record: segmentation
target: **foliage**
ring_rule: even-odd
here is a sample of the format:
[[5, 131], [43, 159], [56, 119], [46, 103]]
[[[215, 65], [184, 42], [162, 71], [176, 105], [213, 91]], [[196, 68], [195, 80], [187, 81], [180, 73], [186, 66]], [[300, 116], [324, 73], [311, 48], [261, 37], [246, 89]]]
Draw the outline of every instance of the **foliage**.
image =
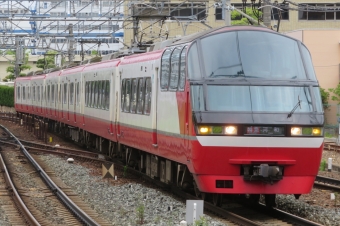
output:
[[[238, 12], [234, 10], [234, 11], [231, 12], [231, 19], [232, 25], [248, 25], [249, 23], [248, 19], [244, 17]], [[245, 13], [249, 16], [253, 18], [254, 20], [258, 21], [258, 19], [255, 15], [253, 11], [250, 7], [246, 7], [246, 11]], [[259, 14], [260, 18], [262, 17], [262, 12], [257, 10], [254, 10]]]
[[330, 104], [329, 106], [328, 101], [330, 95], [331, 94], [324, 89], [320, 87], [320, 91], [321, 95], [322, 103], [325, 110], [329, 108]]
[[43, 59], [39, 59], [37, 62], [37, 63], [36, 67], [40, 68], [44, 70], [47, 69], [54, 68], [56, 67], [55, 62], [55, 55], [58, 53], [55, 51], [47, 51]]
[[[15, 68], [16, 56], [13, 61], [10, 63], [14, 66], [10, 66], [6, 68], [6, 72], [10, 74], [3, 79], [4, 82], [9, 82], [7, 81], [14, 80], [15, 78]], [[23, 77], [27, 75], [24, 73], [22, 73], [22, 71], [31, 69], [31, 66], [28, 65], [28, 61], [29, 53], [25, 53], [24, 60], [23, 64], [18, 67], [19, 69], [19, 77]], [[9, 51], [7, 51], [6, 54], [8, 54]]]
[[331, 93], [331, 98], [332, 100], [338, 102], [336, 103], [340, 104], [340, 83], [339, 83], [336, 88], [331, 88], [327, 90]]
[[136, 210], [137, 211], [137, 215], [138, 219], [137, 223], [142, 225], [143, 223], [144, 225], [144, 217], [145, 207], [143, 203], [139, 204], [139, 205]]
[[207, 219], [203, 216], [200, 216], [200, 219], [195, 221], [194, 224], [196, 226], [209, 226], [208, 223]]
[[0, 84], [0, 104], [1, 106], [14, 107], [14, 87], [5, 86], [1, 86]]
[[320, 164], [320, 166], [319, 170], [321, 171], [325, 171], [326, 167], [326, 160], [322, 160]]

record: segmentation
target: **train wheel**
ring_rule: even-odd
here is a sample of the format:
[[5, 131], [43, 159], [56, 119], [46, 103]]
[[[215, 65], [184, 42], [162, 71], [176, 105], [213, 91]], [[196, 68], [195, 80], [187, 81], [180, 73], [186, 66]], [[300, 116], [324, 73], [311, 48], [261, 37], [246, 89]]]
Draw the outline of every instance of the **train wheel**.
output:
[[265, 197], [265, 201], [266, 207], [271, 208], [276, 207], [276, 195], [274, 194], [266, 194]]
[[220, 194], [212, 194], [212, 202], [214, 206], [221, 206], [222, 204], [222, 195]]

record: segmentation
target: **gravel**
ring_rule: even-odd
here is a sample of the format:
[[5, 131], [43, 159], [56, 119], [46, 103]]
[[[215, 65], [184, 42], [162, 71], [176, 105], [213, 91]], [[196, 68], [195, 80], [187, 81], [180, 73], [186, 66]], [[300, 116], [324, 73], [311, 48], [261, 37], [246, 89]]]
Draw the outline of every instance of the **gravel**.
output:
[[[142, 221], [145, 226], [179, 225], [181, 221], [186, 219], [186, 208], [185, 203], [177, 200], [169, 194], [164, 193], [158, 190], [136, 183], [130, 183], [119, 185], [112, 185], [104, 181], [101, 177], [93, 175], [90, 169], [81, 165], [67, 163], [65, 160], [59, 157], [46, 155], [40, 157], [49, 164], [50, 168], [55, 170], [57, 176], [61, 178], [65, 184], [69, 186], [87, 203], [100, 215], [114, 225], [125, 225], [123, 226], [136, 225]], [[209, 226], [223, 226], [227, 224], [217, 221], [207, 215], [204, 215], [205, 220], [207, 220]], [[168, 209], [172, 206], [172, 212]]]

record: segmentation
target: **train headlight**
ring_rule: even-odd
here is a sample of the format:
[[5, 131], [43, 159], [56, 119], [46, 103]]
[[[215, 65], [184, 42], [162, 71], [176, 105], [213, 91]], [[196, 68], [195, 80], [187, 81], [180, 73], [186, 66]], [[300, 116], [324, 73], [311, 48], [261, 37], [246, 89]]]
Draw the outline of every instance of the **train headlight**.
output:
[[210, 127], [206, 126], [200, 126], [199, 129], [199, 133], [202, 134], [209, 134], [210, 132]]
[[230, 135], [236, 135], [237, 133], [237, 127], [233, 126], [226, 126], [225, 129], [225, 134]]
[[291, 135], [294, 136], [323, 136], [323, 128], [321, 127], [292, 127], [291, 130]]
[[300, 127], [292, 127], [291, 130], [291, 135], [293, 136], [302, 135], [302, 128]]

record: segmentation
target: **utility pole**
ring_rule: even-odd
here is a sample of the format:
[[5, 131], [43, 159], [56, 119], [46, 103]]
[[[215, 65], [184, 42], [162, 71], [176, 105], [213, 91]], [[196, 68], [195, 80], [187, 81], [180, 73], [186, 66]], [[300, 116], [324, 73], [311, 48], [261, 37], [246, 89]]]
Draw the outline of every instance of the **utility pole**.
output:
[[230, 0], [222, 0], [222, 18], [224, 19], [225, 23], [227, 26], [231, 26], [231, 17], [230, 2], [231, 4]]
[[271, 28], [271, 9], [272, 11], [271, 5], [271, 1], [269, 0], [264, 0], [263, 4], [262, 7], [263, 5], [262, 11], [263, 9], [263, 22], [266, 27]]
[[19, 77], [20, 73], [20, 67], [24, 62], [24, 57], [23, 42], [19, 37], [15, 37], [16, 54], [15, 57], [16, 59], [14, 67], [14, 75], [15, 77]]
[[70, 23], [68, 28], [69, 32], [69, 37], [68, 44], [69, 44], [68, 48], [68, 52], [69, 64], [73, 63], [75, 54], [74, 51], [74, 47], [75, 41], [73, 31], [73, 25], [74, 24]]

